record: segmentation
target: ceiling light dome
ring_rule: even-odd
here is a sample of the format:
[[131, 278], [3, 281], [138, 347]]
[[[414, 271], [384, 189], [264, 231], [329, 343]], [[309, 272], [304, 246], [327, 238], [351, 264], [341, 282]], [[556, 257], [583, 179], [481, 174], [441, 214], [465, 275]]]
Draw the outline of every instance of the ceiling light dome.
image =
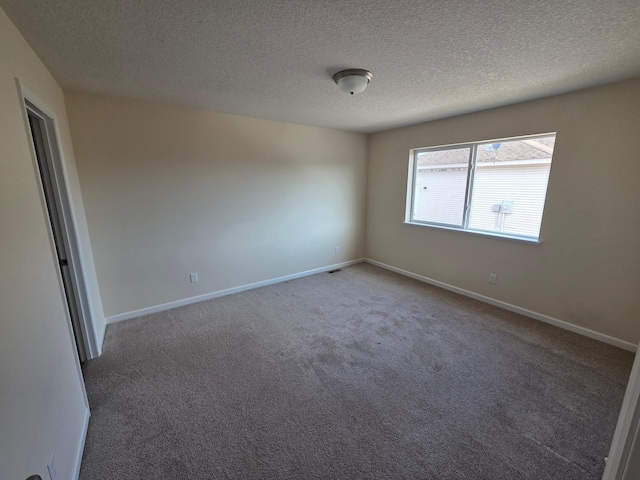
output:
[[367, 70], [359, 69], [349, 69], [338, 72], [333, 77], [333, 79], [338, 86], [340, 91], [351, 94], [351, 95], [363, 92], [372, 78], [372, 73]]

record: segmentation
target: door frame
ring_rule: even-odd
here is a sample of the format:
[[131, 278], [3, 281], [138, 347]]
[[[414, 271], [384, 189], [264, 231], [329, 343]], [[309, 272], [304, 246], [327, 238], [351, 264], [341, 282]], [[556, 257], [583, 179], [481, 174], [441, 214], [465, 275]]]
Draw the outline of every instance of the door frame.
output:
[[631, 480], [630, 474], [627, 470], [632, 454], [636, 456], [640, 454], [638, 446], [632, 451], [636, 437], [640, 432], [640, 353], [637, 351], [627, 386], [620, 413], [610, 449], [608, 459], [603, 476], [603, 480]]
[[[78, 350], [82, 349], [85, 358], [90, 359], [98, 357], [101, 353], [96, 330], [93, 320], [93, 306], [90, 299], [89, 290], [84, 273], [83, 262], [79, 244], [76, 217], [70, 197], [68, 177], [57, 126], [57, 118], [54, 112], [50, 109], [33, 94], [16, 78], [21, 110], [27, 135], [43, 211], [53, 257], [58, 265], [56, 247], [45, 195], [41, 179], [39, 166], [28, 117], [29, 112], [40, 118], [44, 127], [43, 135], [46, 149], [50, 156], [47, 161], [51, 175], [52, 184], [63, 231], [63, 240], [68, 256], [68, 263], [72, 281], [78, 318], [80, 343], [76, 339], [70, 313], [67, 307], [68, 325], [72, 340], [78, 345]], [[68, 304], [60, 269], [56, 268], [58, 281], [65, 305]]]

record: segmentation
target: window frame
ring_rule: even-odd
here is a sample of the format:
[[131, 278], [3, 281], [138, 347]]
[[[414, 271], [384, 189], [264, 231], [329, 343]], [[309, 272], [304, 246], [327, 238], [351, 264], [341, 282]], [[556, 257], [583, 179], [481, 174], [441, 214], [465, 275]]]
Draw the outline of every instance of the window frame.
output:
[[[557, 141], [557, 131], [537, 134], [498, 138], [494, 139], [417, 148], [410, 149], [405, 217], [404, 223], [407, 225], [455, 231], [475, 235], [486, 236], [537, 244], [541, 244], [540, 235], [547, 205], [548, 182], [545, 193], [544, 204], [538, 237], [524, 235], [508, 234], [488, 230], [474, 229], [469, 228], [469, 215], [473, 193], [474, 178], [476, 172], [478, 147], [484, 144], [534, 139], [555, 136]], [[416, 182], [418, 165], [417, 158], [420, 153], [456, 149], [469, 148], [469, 159], [467, 165], [467, 174], [464, 205], [463, 206], [463, 218], [460, 226], [413, 219], [416, 207]], [[552, 152], [549, 176], [550, 178], [553, 161], [553, 154]]]

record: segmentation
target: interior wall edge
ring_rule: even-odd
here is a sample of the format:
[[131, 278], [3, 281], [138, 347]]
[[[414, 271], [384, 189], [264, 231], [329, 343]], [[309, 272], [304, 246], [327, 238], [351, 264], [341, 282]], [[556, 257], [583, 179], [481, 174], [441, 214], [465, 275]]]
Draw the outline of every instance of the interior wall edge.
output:
[[73, 467], [72, 476], [73, 479], [78, 479], [79, 477], [82, 460], [86, 441], [91, 413], [89, 408], [87, 407], [84, 418], [81, 434], [79, 441], [75, 462]]

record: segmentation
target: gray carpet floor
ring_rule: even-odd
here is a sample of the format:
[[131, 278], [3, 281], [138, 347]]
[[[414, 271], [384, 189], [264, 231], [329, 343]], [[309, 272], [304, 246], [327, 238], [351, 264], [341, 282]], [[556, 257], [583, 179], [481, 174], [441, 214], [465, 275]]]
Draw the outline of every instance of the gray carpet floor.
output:
[[324, 273], [110, 325], [107, 330], [103, 357], [87, 362], [83, 368], [92, 413], [80, 475], [81, 479], [469, 479], [600, 480], [634, 356], [628, 352], [362, 263], [332, 274]]

